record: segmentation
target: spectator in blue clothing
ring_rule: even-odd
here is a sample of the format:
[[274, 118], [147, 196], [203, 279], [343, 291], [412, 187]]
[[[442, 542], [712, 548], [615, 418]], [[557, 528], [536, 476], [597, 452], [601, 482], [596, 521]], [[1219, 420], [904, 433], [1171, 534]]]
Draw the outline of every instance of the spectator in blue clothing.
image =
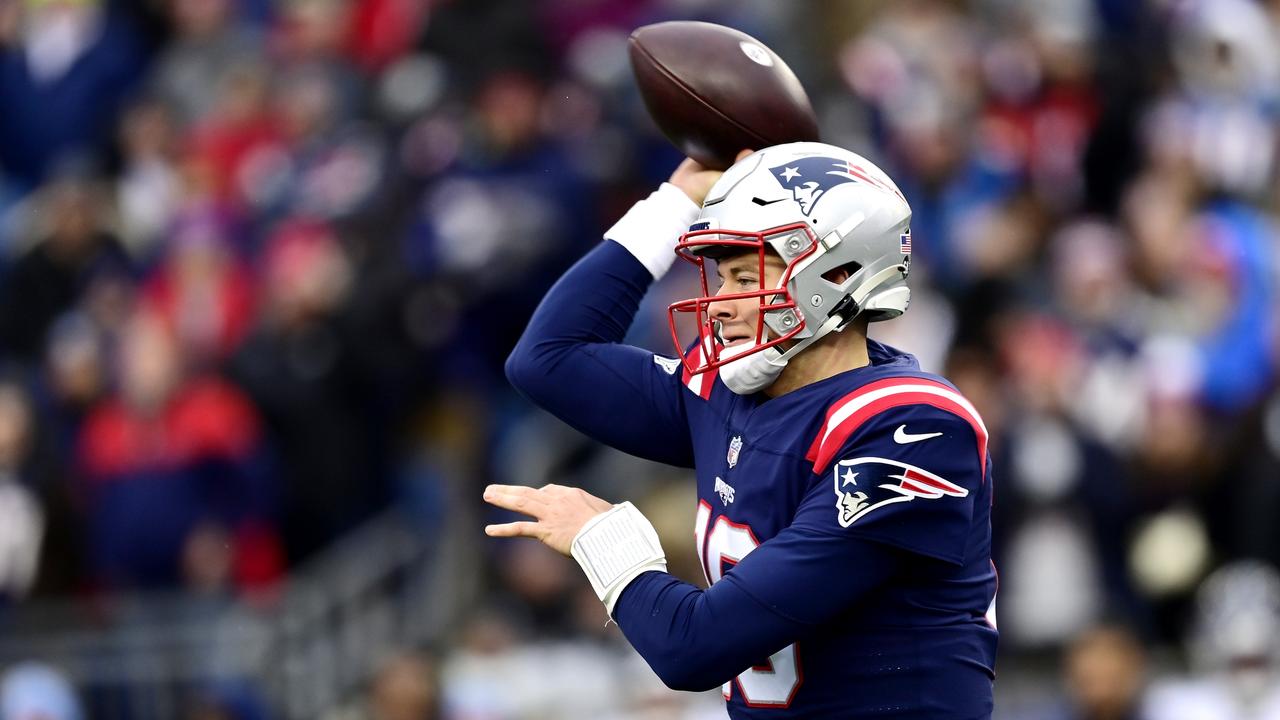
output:
[[143, 74], [147, 55], [146, 45], [126, 14], [109, 6], [105, 0], [87, 0], [71, 3], [46, 0], [9, 4], [19, 8], [15, 35], [8, 44], [0, 40], [0, 109], [0, 165], [22, 187], [29, 190], [45, 179], [58, 162], [71, 155], [97, 151], [107, 146], [121, 105]]

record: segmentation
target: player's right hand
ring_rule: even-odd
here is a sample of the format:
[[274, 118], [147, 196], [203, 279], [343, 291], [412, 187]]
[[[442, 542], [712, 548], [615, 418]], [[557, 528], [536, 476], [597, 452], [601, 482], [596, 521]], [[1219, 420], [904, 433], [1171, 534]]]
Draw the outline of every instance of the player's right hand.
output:
[[[696, 161], [687, 157], [675, 170], [668, 182], [680, 188], [694, 203], [701, 205], [710, 189], [719, 179], [723, 175], [723, 171], [708, 169]], [[744, 149], [738, 154], [735, 163], [752, 154], [753, 150]]]
[[486, 525], [485, 533], [494, 537], [529, 537], [537, 539], [562, 554], [570, 556], [574, 538], [586, 523], [596, 516], [613, 508], [612, 504], [580, 489], [551, 484], [537, 489], [529, 487], [493, 484], [486, 487], [483, 496], [485, 501], [500, 508], [532, 516], [534, 521], [520, 521]]

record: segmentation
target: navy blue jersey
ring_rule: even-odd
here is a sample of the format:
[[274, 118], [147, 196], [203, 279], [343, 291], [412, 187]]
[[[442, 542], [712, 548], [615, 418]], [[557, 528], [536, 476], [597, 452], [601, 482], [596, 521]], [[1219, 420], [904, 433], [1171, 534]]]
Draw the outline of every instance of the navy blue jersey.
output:
[[[776, 397], [734, 395], [711, 373], [689, 377], [677, 360], [618, 344], [650, 280], [648, 272], [621, 247], [606, 242], [573, 268], [545, 299], [507, 366], [514, 385], [577, 428], [631, 453], [696, 469], [699, 500], [695, 528], [696, 545], [711, 587], [704, 591], [662, 573], [645, 573], [626, 587], [615, 608], [615, 618], [633, 645], [669, 685], [687, 690], [721, 686], [732, 718], [989, 718], [997, 631], [994, 626], [995, 571], [990, 560], [991, 471], [985, 429], [978, 414], [951, 384], [921, 370], [912, 356], [869, 341], [870, 364]], [[587, 396], [572, 388], [593, 387]]]

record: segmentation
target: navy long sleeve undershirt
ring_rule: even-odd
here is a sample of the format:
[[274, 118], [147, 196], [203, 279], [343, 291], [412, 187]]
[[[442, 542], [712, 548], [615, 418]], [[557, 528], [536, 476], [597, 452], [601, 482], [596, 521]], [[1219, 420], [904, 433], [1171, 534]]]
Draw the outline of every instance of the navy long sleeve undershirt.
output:
[[[653, 353], [621, 343], [653, 278], [645, 267], [619, 244], [607, 240], [588, 253], [553, 286], [533, 315], [526, 330], [504, 366], [509, 381], [528, 398], [572, 426], [599, 441], [633, 455], [682, 467], [693, 467], [693, 453], [683, 406], [685, 392], [677, 392], [679, 377], [653, 371]], [[654, 385], [666, 382], [673, 387], [659, 388]]]

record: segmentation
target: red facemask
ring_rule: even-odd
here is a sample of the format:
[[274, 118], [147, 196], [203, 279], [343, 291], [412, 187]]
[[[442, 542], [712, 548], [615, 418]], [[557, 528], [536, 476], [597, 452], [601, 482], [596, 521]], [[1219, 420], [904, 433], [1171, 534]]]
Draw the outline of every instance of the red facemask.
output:
[[[818, 248], [817, 238], [806, 223], [799, 222], [759, 232], [749, 232], [718, 229], [696, 230], [683, 234], [676, 246], [676, 254], [699, 269], [702, 296], [673, 303], [668, 308], [669, 322], [672, 339], [687, 371], [694, 375], [714, 370], [729, 362], [791, 340], [805, 328], [804, 314], [796, 309], [796, 303], [787, 289], [794, 267]], [[709, 305], [715, 302], [742, 300], [749, 298], [758, 298], [754, 346], [749, 350], [727, 357], [721, 357], [725, 348], [718, 335], [715, 320], [708, 311]], [[755, 251], [758, 258], [759, 290], [715, 295], [709, 292], [707, 261], [708, 250], [717, 255], [719, 250], [728, 250], [732, 255]], [[770, 249], [769, 240], [778, 236], [792, 234], [802, 229], [810, 238], [807, 249], [787, 263], [778, 288], [764, 287], [766, 250]], [[765, 341], [768, 328], [764, 321], [766, 312], [789, 310], [793, 310], [796, 325], [779, 336]], [[693, 352], [685, 354], [686, 344], [681, 341], [677, 328], [677, 313], [693, 313], [700, 341]]]

